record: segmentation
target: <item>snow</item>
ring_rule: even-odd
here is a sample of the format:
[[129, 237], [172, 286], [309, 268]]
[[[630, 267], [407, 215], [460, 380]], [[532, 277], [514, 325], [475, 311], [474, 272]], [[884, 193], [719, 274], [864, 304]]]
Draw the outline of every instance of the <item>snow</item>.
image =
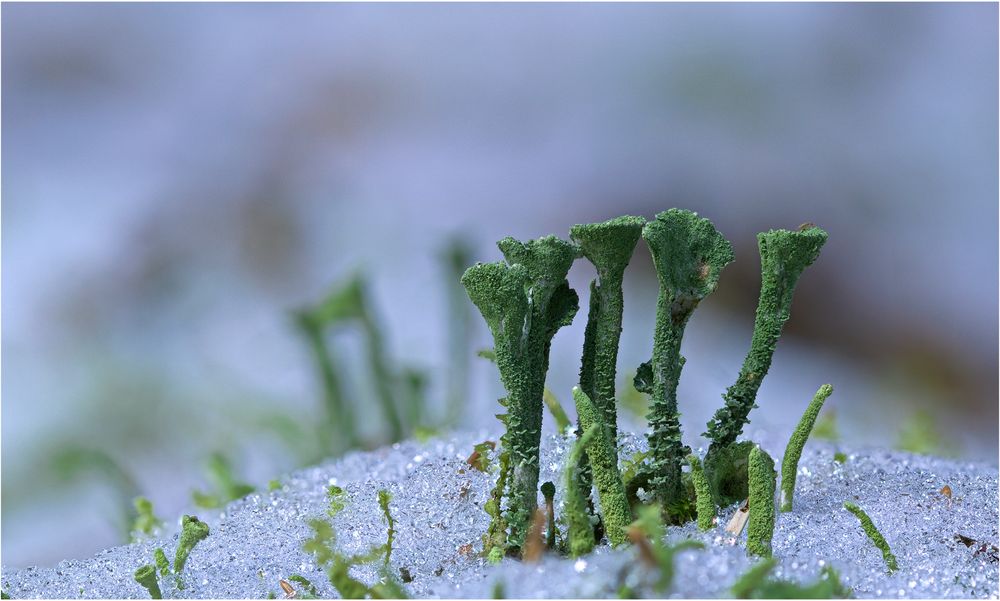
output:
[[[642, 596], [660, 596], [651, 588], [658, 575], [639, 561], [635, 548], [599, 546], [592, 555], [576, 560], [548, 553], [536, 564], [507, 559], [491, 566], [479, 554], [489, 518], [483, 509], [496, 475], [478, 472], [464, 462], [477, 442], [497, 439], [497, 432], [458, 433], [423, 443], [408, 441], [370, 452], [359, 452], [287, 475], [277, 491], [251, 494], [218, 512], [198, 515], [210, 524], [212, 534], [193, 549], [183, 574], [183, 591], [169, 577], [159, 580], [165, 598], [263, 598], [272, 592], [282, 598], [279, 580], [298, 573], [311, 581], [325, 598], [338, 596], [320, 567], [300, 548], [312, 533], [306, 520], [327, 515], [327, 486], [335, 483], [347, 492], [347, 507], [332, 519], [341, 552], [362, 553], [385, 542], [387, 527], [376, 500], [380, 489], [392, 492], [391, 511], [397, 523], [390, 570], [399, 578], [403, 569], [413, 579], [403, 586], [411, 597], [490, 598], [499, 582], [506, 597], [613, 597], [624, 583]], [[773, 545], [778, 564], [772, 576], [808, 583], [816, 579], [822, 566], [832, 565], [857, 597], [902, 598], [998, 598], [998, 565], [989, 554], [955, 540], [956, 533], [995, 546], [998, 541], [998, 471], [990, 465], [810, 441], [800, 461], [793, 513], [778, 513]], [[177, 546], [179, 519], [156, 538], [103, 551], [89, 560], [63, 562], [53, 568], [3, 569], [2, 590], [14, 598], [148, 598], [146, 591], [132, 579], [135, 569], [152, 561], [154, 548], [162, 546], [171, 559]], [[736, 507], [721, 509], [717, 527], [703, 534], [692, 524], [667, 529], [670, 542], [692, 537], [705, 543], [705, 549], [680, 552], [675, 558], [676, 574], [669, 597], [725, 597], [734, 581], [754, 562], [745, 553], [745, 535], [735, 539], [723, 529]], [[543, 437], [540, 481], [551, 480], [557, 484], [556, 507], [561, 503], [560, 475], [572, 438], [555, 435]], [[841, 506], [850, 499], [867, 511], [897, 556], [900, 570], [890, 575], [880, 553], [864, 534], [857, 519]], [[647, 447], [644, 439], [624, 432], [620, 438], [622, 460]], [[371, 584], [379, 577], [380, 562], [353, 568], [352, 575]], [[765, 448], [778, 457], [785, 442], [763, 440]], [[834, 461], [835, 450], [849, 454], [844, 464]], [[950, 499], [940, 491], [946, 484], [953, 491]]]

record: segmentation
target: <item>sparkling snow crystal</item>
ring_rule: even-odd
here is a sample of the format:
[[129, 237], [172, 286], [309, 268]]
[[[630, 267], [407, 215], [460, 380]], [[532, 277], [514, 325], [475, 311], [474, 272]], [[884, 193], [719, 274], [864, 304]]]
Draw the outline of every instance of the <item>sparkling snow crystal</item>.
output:
[[[182, 575], [184, 589], [178, 589], [172, 577], [159, 579], [165, 598], [265, 598], [271, 593], [284, 597], [279, 581], [297, 573], [311, 581], [325, 598], [338, 596], [314, 558], [302, 551], [302, 543], [312, 534], [306, 520], [327, 515], [327, 487], [334, 482], [346, 490], [346, 507], [333, 518], [340, 551], [360, 554], [385, 542], [386, 526], [376, 495], [382, 488], [392, 493], [391, 511], [397, 523], [390, 569], [411, 597], [491, 597], [498, 583], [507, 597], [614, 597], [624, 584], [640, 595], [652, 596], [656, 576], [637, 559], [636, 550], [627, 545], [616, 551], [604, 545], [577, 561], [547, 553], [537, 564], [506, 559], [492, 567], [479, 554], [489, 518], [483, 509], [496, 475], [479, 472], [465, 462], [476, 443], [497, 438], [484, 432], [420, 443], [409, 441], [371, 452], [357, 453], [288, 475], [275, 492], [254, 494], [230, 504], [220, 513], [198, 515], [210, 525], [211, 534], [194, 548]], [[778, 514], [772, 549], [779, 562], [772, 576], [807, 583], [816, 580], [823, 565], [832, 565], [858, 598], [998, 597], [998, 566], [992, 546], [998, 541], [998, 473], [996, 467], [879, 450], [855, 450], [843, 464], [834, 461], [834, 446], [810, 441], [799, 464], [794, 512]], [[177, 545], [179, 525], [175, 521], [161, 538], [106, 550], [87, 560], [62, 562], [56, 568], [3, 570], [2, 589], [13, 598], [147, 597], [146, 591], [132, 579], [135, 569], [152, 561], [154, 549], [161, 546], [171, 558]], [[728, 597], [731, 585], [751, 564], [745, 553], [745, 535], [736, 540], [723, 530], [735, 507], [721, 509], [717, 526], [701, 534], [694, 523], [667, 529], [670, 542], [690, 537], [705, 542], [706, 549], [681, 551], [675, 558], [676, 574], [669, 597]], [[878, 549], [871, 544], [855, 517], [842, 508], [845, 500], [856, 502], [871, 516], [898, 558], [899, 570], [890, 575]], [[570, 440], [555, 434], [543, 439], [540, 481], [558, 481]], [[381, 561], [353, 568], [351, 575], [370, 584], [379, 577]], [[647, 444], [640, 436], [622, 434], [620, 457], [627, 458]], [[765, 448], [778, 458], [782, 449], [765, 441]], [[956, 538], [958, 534], [981, 543], [968, 546]], [[950, 498], [940, 492], [946, 484], [953, 493]], [[557, 512], [563, 498], [557, 489]]]

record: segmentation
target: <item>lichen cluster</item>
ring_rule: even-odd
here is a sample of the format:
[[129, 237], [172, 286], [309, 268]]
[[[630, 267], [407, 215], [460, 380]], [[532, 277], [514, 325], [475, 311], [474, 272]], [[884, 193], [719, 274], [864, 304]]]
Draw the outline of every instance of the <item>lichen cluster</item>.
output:
[[[732, 246], [706, 218], [689, 211], [670, 208], [649, 221], [632, 215], [570, 228], [570, 242], [550, 235], [528, 243], [506, 238], [497, 243], [506, 261], [474, 264], [461, 276], [462, 285], [490, 328], [495, 343], [492, 354], [507, 394], [502, 401], [506, 431], [501, 440], [501, 472], [487, 508], [492, 518], [483, 549], [492, 560], [521, 553], [537, 502], [539, 445], [550, 347], [556, 331], [573, 320], [580, 302], [565, 277], [576, 258], [587, 257], [598, 273], [591, 286], [578, 386], [573, 391], [578, 417], [577, 443], [569, 454], [563, 480], [565, 504], [561, 521], [567, 530], [562, 550], [574, 556], [587, 552], [605, 535], [612, 544], [624, 543], [644, 490], [657, 506], [662, 519], [676, 523], [697, 517], [702, 530], [713, 528], [717, 507], [751, 497], [749, 552], [769, 556], [774, 520], [775, 462], [752, 442], [738, 440], [771, 362], [778, 338], [789, 316], [794, 291], [801, 274], [818, 256], [828, 234], [809, 223], [796, 231], [774, 230], [758, 235], [762, 283], [750, 348], [736, 382], [723, 395], [724, 403], [708, 425], [709, 450], [703, 462], [683, 442], [678, 409], [678, 385], [685, 359], [680, 353], [685, 327], [701, 301], [716, 289], [722, 270], [735, 259]], [[651, 396], [647, 454], [630, 464], [624, 473], [618, 468], [616, 386], [618, 348], [622, 329], [624, 272], [641, 237], [649, 248], [659, 283], [651, 359], [637, 368], [634, 388]], [[794, 463], [818, 410], [809, 409], [785, 459]], [[784, 478], [783, 489], [794, 486], [794, 477]], [[592, 491], [596, 484], [599, 508], [594, 505]], [[550, 491], [545, 494], [548, 507], [552, 508]], [[558, 536], [548, 533], [549, 547]]]

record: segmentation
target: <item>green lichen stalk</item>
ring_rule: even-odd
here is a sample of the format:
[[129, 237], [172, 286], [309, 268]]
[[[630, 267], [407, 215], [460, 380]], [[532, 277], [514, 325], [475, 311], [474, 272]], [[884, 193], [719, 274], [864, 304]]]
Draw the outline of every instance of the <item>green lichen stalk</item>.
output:
[[765, 557], [771, 557], [771, 543], [775, 522], [775, 505], [774, 501], [776, 478], [773, 459], [757, 445], [749, 453], [749, 518], [747, 526], [747, 550], [749, 554]]
[[646, 220], [640, 217], [623, 216], [600, 223], [572, 226], [569, 237], [579, 246], [581, 253], [595, 266], [598, 277], [591, 282], [591, 294], [584, 344], [579, 386], [603, 414], [603, 421], [613, 440], [617, 439], [617, 416], [615, 400], [616, 370], [619, 345], [622, 328], [623, 302], [622, 283], [625, 269], [630, 261]]
[[166, 576], [170, 571], [170, 564], [163, 549], [158, 547], [154, 552], [154, 562], [161, 576]]
[[587, 448], [599, 434], [599, 426], [595, 424], [585, 431], [581, 437], [576, 441], [568, 456], [564, 474], [564, 483], [566, 494], [563, 517], [567, 530], [568, 551], [573, 558], [589, 553], [593, 548], [595, 543], [592, 523], [587, 510], [587, 499], [581, 492], [577, 484], [577, 472], [581, 463], [581, 459]]
[[700, 531], [706, 531], [712, 528], [716, 514], [716, 508], [713, 500], [709, 483], [698, 457], [694, 455], [690, 455], [688, 459], [691, 469], [691, 477], [696, 496], [697, 522]]
[[625, 543], [628, 539], [626, 530], [632, 519], [630, 507], [626, 497], [624, 484], [618, 468], [618, 461], [615, 443], [602, 419], [602, 414], [588, 396], [578, 387], [574, 387], [572, 391], [581, 426], [586, 431], [593, 427], [598, 428], [594, 439], [586, 449], [586, 455], [592, 468], [600, 503], [601, 514], [609, 541], [615, 546]]
[[162, 594], [159, 586], [155, 567], [151, 563], [138, 568], [134, 574], [134, 579], [148, 591], [152, 599], [162, 599]]
[[507, 541], [509, 551], [516, 554], [520, 551], [537, 503], [539, 448], [543, 410], [543, 395], [551, 341], [557, 330], [571, 322], [578, 308], [578, 296], [569, 286], [565, 276], [579, 252], [573, 244], [549, 235], [537, 240], [523, 243], [508, 237], [497, 243], [508, 263], [478, 264], [468, 269], [461, 280], [470, 298], [479, 309], [493, 334], [496, 359], [502, 382], [507, 392], [507, 430], [500, 442], [510, 453], [510, 472], [506, 492], [506, 520], [509, 530]]
[[786, 447], [782, 463], [781, 494], [781, 512], [788, 512], [792, 509], [798, 462], [819, 413], [825, 401], [832, 393], [833, 389], [831, 385], [826, 384], [821, 386], [810, 403], [793, 433]]
[[858, 518], [864, 531], [874, 544], [882, 553], [884, 559], [890, 572], [895, 572], [898, 568], [897, 561], [887, 542], [866, 512], [857, 505], [849, 501], [844, 501], [844, 507]]
[[707, 220], [690, 211], [671, 209], [659, 214], [643, 228], [642, 235], [651, 252], [659, 281], [659, 289], [652, 359], [650, 363], [652, 404], [648, 418], [650, 429], [648, 436], [651, 457], [649, 482], [662, 505], [673, 505], [684, 495], [681, 479], [681, 468], [689, 449], [682, 443], [676, 392], [684, 360], [680, 353], [681, 342], [687, 322], [699, 303], [716, 288], [721, 271], [734, 257], [731, 245]]
[[201, 521], [196, 516], [185, 515], [182, 519], [182, 530], [179, 541], [174, 560], [174, 573], [179, 574], [182, 572], [190, 553], [197, 543], [205, 539], [209, 534], [209, 528], [207, 524]]
[[705, 434], [711, 441], [708, 453], [709, 458], [735, 442], [748, 422], [748, 414], [754, 406], [758, 390], [770, 367], [774, 351], [784, 325], [788, 319], [796, 285], [803, 271], [816, 260], [827, 238], [827, 233], [819, 228], [808, 224], [796, 231], [772, 230], [758, 235], [758, 244], [761, 257], [762, 284], [757, 308], [751, 345], [736, 382], [723, 395], [725, 403], [714, 415]]

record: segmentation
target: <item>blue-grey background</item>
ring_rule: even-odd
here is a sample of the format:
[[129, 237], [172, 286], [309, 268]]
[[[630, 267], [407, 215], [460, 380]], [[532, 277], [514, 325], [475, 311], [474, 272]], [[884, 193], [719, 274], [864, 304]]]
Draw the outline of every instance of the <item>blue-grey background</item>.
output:
[[[507, 234], [526, 239], [626, 213], [648, 216], [673, 206], [698, 210], [732, 240], [738, 257], [688, 327], [681, 398], [685, 436], [694, 447], [748, 347], [759, 276], [755, 232], [812, 221], [830, 231], [830, 242], [800, 284], [793, 313], [749, 427], [789, 430], [820, 383], [834, 383], [833, 408], [845, 443], [893, 445], [916, 414], [944, 453], [997, 462], [997, 148], [997, 8], [996, 4], [618, 5], [5, 5], [2, 10], [2, 549], [4, 566], [51, 564], [124, 541], [115, 525], [117, 501], [105, 477], [52, 474], [52, 454], [100, 451], [131, 476], [165, 518], [191, 510], [190, 490], [204, 486], [203, 463], [211, 451], [226, 450], [241, 477], [257, 485], [300, 464], [293, 445], [270, 427], [280, 414], [308, 424], [321, 398], [311, 361], [287, 314], [359, 268], [369, 275], [393, 360], [430, 369], [433, 399], [443, 397], [447, 308], [439, 251], [454, 233], [463, 231], [481, 261], [500, 258], [492, 242]], [[649, 356], [656, 286], [647, 251], [640, 245], [628, 274], [620, 370], [623, 375]], [[500, 386], [489, 362], [470, 358], [472, 383], [463, 424], [493, 427]], [[585, 313], [555, 338], [549, 387], [566, 402], [577, 370]], [[357, 339], [340, 340], [349, 373], [362, 373]], [[592, 267], [579, 261], [570, 280], [585, 298]], [[354, 397], [362, 412], [372, 411], [364, 379], [357, 375]], [[485, 328], [474, 314], [476, 349], [491, 344]], [[641, 428], [641, 420], [623, 416], [624, 427]]]

